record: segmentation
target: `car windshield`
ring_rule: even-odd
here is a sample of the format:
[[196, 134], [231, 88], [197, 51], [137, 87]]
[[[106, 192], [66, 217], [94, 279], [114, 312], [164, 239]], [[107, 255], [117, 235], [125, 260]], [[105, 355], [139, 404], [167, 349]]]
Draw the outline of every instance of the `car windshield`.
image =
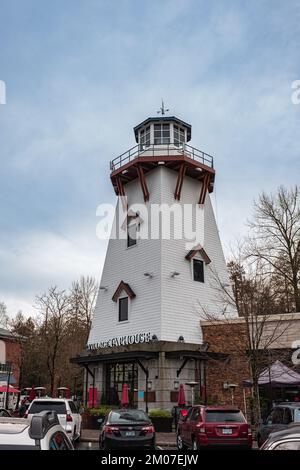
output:
[[128, 422], [134, 423], [139, 422], [150, 422], [149, 418], [148, 417], [143, 411], [139, 410], [129, 410], [127, 411], [115, 411], [111, 412], [109, 419], [109, 422], [113, 424], [128, 424]]
[[245, 419], [241, 411], [237, 410], [206, 410], [206, 422], [233, 422], [244, 423]]
[[42, 411], [56, 411], [58, 415], [59, 414], [66, 414], [66, 406], [65, 402], [42, 400], [44, 401], [39, 401], [33, 402], [29, 410], [29, 414], [36, 414]]
[[294, 411], [294, 421], [296, 422], [300, 422], [300, 408], [296, 408]]

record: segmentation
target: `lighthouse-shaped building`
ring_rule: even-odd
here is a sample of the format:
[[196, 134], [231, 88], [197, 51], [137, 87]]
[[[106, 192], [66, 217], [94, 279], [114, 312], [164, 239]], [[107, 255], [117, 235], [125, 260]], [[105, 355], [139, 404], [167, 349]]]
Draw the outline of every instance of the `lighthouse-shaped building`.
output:
[[229, 289], [229, 279], [210, 197], [214, 187], [215, 173], [213, 157], [191, 146], [191, 125], [175, 117], [164, 115], [147, 119], [133, 129], [137, 145], [110, 162], [110, 178], [118, 199], [112, 233], [108, 245], [97, 301], [86, 351], [82, 356], [72, 360], [86, 367], [86, 396], [90, 387], [97, 389], [102, 404], [117, 405], [120, 398], [123, 384], [128, 384], [131, 405], [141, 408], [170, 408], [176, 403], [179, 383], [195, 383], [194, 394], [204, 399], [205, 389], [205, 365], [208, 358], [218, 359], [217, 354], [210, 353], [208, 345], [203, 341], [200, 319], [204, 317], [221, 318], [226, 310], [226, 315], [236, 315], [234, 308], [225, 302], [223, 292]]

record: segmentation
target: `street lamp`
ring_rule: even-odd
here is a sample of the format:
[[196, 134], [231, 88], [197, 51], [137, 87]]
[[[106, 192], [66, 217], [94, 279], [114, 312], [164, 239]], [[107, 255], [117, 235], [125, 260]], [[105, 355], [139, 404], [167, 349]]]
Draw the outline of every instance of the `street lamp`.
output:
[[178, 391], [179, 387], [179, 382], [180, 381], [176, 380], [174, 382], [174, 390]]
[[194, 388], [197, 384], [198, 386], [198, 382], [190, 381], [192, 382], [188, 382], [185, 384], [191, 387], [191, 404], [193, 407], [194, 403]]

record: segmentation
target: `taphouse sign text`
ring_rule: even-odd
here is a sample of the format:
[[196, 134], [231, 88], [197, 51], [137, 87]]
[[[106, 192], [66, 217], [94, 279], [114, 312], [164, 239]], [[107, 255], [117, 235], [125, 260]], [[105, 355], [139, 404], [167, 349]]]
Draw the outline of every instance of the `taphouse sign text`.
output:
[[87, 347], [88, 350], [94, 350], [112, 347], [121, 346], [125, 346], [134, 344], [147, 343], [151, 341], [152, 337], [150, 332], [145, 333], [139, 333], [120, 337], [116, 337], [108, 340], [95, 343], [88, 344]]

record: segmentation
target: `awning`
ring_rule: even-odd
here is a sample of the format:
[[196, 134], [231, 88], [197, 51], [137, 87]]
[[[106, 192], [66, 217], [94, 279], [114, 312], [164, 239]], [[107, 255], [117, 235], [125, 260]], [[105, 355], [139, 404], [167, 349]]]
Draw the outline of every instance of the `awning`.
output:
[[[284, 365], [281, 361], [278, 360], [269, 367], [264, 370], [260, 375], [257, 383], [261, 386], [270, 385], [275, 386], [300, 386], [300, 374], [295, 371]], [[243, 383], [244, 386], [252, 386], [253, 383], [251, 379], [246, 380]]]
[[20, 390], [16, 389], [16, 388], [4, 386], [0, 386], [0, 393], [7, 393], [8, 390], [8, 393], [20, 393]]
[[139, 359], [152, 359], [158, 357], [158, 352], [150, 351], [128, 351], [122, 352], [117, 353], [107, 354], [91, 355], [75, 357], [70, 359], [70, 362], [84, 365], [85, 364], [104, 362], [120, 362], [133, 361]]
[[181, 359], [185, 359], [206, 360], [212, 359], [215, 360], [226, 360], [229, 356], [228, 354], [216, 352], [201, 351], [185, 350], [177, 350], [175, 351], [169, 351], [165, 353], [166, 358]]

